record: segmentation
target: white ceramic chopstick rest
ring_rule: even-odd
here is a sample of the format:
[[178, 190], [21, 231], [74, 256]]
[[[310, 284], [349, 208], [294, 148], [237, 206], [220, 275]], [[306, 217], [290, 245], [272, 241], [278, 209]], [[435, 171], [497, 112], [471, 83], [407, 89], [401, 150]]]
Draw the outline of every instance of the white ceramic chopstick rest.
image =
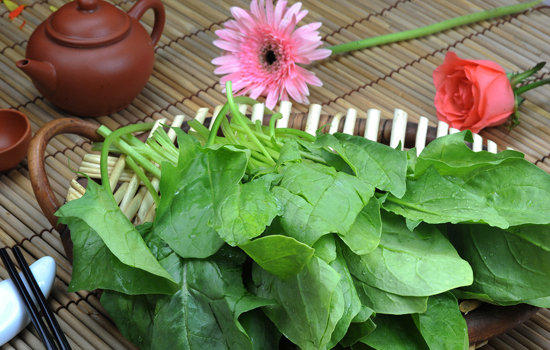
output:
[[[30, 323], [30, 318], [26, 311], [23, 300], [20, 296], [12, 280], [7, 279], [0, 282], [0, 347], [8, 342]], [[51, 292], [56, 272], [56, 267], [55, 260], [51, 257], [47, 256], [40, 259], [29, 267], [36, 280], [43, 294], [47, 298]], [[21, 273], [19, 273], [36, 305], [37, 304], [27, 282]]]

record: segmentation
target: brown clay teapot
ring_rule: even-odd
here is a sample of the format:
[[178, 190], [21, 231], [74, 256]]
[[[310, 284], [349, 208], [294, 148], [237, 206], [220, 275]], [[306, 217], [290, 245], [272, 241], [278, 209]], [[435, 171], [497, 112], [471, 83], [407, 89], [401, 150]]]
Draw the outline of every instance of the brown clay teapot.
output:
[[[53, 104], [71, 114], [86, 117], [95, 117], [113, 113], [127, 107], [145, 86], [153, 70], [155, 54], [154, 48], [162, 34], [165, 21], [165, 10], [160, 0], [139, 0], [127, 13], [104, 1], [98, 0], [77, 0], [66, 4], [53, 13], [35, 29], [28, 41], [25, 59], [19, 61], [15, 64], [29, 76], [40, 93]], [[155, 19], [151, 35], [146, 30], [138, 21], [149, 8], [154, 11]]]

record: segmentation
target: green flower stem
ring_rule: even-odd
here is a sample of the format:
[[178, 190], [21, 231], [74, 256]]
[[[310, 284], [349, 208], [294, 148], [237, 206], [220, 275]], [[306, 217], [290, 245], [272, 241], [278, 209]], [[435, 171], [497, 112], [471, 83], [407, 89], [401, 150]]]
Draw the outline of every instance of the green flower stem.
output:
[[234, 99], [232, 95], [232, 88], [231, 81], [226, 82], [226, 88], [228, 103], [232, 112], [233, 119], [244, 128], [247, 135], [251, 140], [254, 143], [258, 146], [261, 151], [266, 157], [266, 158], [271, 159], [272, 166], [276, 164], [271, 158], [269, 154], [262, 143], [258, 139], [253, 131], [249, 127], [244, 119], [248, 119], [246, 117], [242, 116], [238, 109]]
[[537, 87], [550, 83], [550, 79], [545, 79], [526, 85], [522, 86], [516, 89], [515, 90], [516, 95], [519, 95]]
[[419, 28], [411, 30], [395, 33], [374, 37], [334, 46], [329, 48], [333, 54], [343, 53], [355, 50], [367, 48], [416, 38], [429, 35], [460, 26], [489, 19], [508, 15], [524, 11], [542, 2], [541, 0], [531, 2], [501, 7], [462, 16]]

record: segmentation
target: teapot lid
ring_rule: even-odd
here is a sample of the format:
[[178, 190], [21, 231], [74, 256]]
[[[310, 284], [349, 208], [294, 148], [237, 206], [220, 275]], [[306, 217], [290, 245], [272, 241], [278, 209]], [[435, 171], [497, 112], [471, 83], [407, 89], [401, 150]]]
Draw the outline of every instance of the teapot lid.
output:
[[99, 0], [78, 0], [67, 3], [50, 16], [46, 22], [46, 31], [49, 36], [61, 44], [69, 46], [82, 47], [95, 47], [109, 44], [117, 41], [125, 37], [130, 32], [130, 20], [127, 14], [113, 5], [107, 2]]

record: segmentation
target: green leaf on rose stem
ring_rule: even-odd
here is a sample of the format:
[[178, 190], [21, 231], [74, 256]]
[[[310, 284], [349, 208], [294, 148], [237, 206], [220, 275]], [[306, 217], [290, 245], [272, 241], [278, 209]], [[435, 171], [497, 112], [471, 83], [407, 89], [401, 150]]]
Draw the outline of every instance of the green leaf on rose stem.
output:
[[360, 255], [367, 254], [376, 248], [379, 243], [382, 230], [382, 226], [380, 214], [380, 203], [378, 199], [373, 196], [358, 215], [350, 230], [345, 234], [339, 234], [339, 236], [354, 253]]
[[524, 82], [524, 80], [530, 77], [541, 69], [546, 65], [546, 62], [539, 62], [532, 68], [526, 71], [521, 73], [511, 74], [509, 77], [510, 82], [513, 89], [515, 89], [516, 85], [520, 83]]
[[426, 312], [412, 315], [414, 321], [428, 345], [430, 350], [467, 350], [469, 347], [468, 328], [465, 319], [459, 309], [459, 304], [457, 300], [449, 291], [438, 295], [430, 296], [428, 300], [428, 308]]
[[472, 270], [468, 263], [459, 256], [454, 248], [435, 226], [421, 224], [414, 231], [410, 231], [407, 227], [404, 219], [393, 214], [382, 211], [382, 233], [379, 246], [373, 252], [359, 256], [348, 250], [344, 250], [344, 254], [351, 272], [357, 279], [369, 285], [390, 293], [406, 296], [427, 296], [441, 293], [454, 288], [472, 284]]
[[77, 200], [71, 201], [62, 206], [56, 213], [60, 223], [67, 224], [71, 231], [74, 249], [73, 276], [68, 291], [104, 289], [109, 289], [130, 294], [147, 294], [151, 293], [172, 294], [179, 288], [170, 275], [158, 262], [148, 249], [138, 231], [121, 210], [106, 189], [93, 181], [89, 181], [85, 195]]
[[461, 288], [462, 290], [487, 295], [498, 304], [517, 303], [526, 300], [544, 298], [550, 296], [550, 252], [541, 248], [522, 238], [498, 228], [481, 225], [450, 225], [448, 229], [448, 235], [461, 257], [468, 261], [475, 272], [475, 277], [472, 285]]
[[376, 329], [367, 336], [361, 339], [360, 341], [375, 349], [382, 350], [430, 350], [421, 334], [410, 315], [393, 315], [377, 314], [373, 321], [376, 325]]
[[353, 278], [356, 290], [363, 306], [367, 307], [378, 313], [398, 315], [425, 312], [427, 307], [428, 296], [405, 296], [384, 291], [361, 281], [354, 276]]
[[318, 135], [315, 145], [321, 147], [329, 147], [335, 150], [349, 165], [358, 178], [368, 183], [381, 190], [388, 191], [398, 198], [402, 196], [405, 192], [405, 177], [407, 170], [407, 159], [406, 152], [403, 152], [377, 142], [371, 141], [366, 138], [339, 133], [333, 135], [327, 134], [322, 134]]
[[180, 153], [177, 166], [167, 163], [162, 163], [162, 174], [160, 185], [161, 198], [154, 223], [156, 232], [182, 257], [204, 258], [212, 255], [224, 244], [223, 240], [209, 224], [217, 219], [215, 210], [220, 194], [238, 190], [247, 165], [249, 153], [244, 150], [231, 146], [220, 145], [215, 148], [202, 148], [196, 140], [183, 133], [178, 133], [178, 143]]
[[525, 154], [511, 150], [506, 150], [495, 154], [485, 151], [475, 152], [468, 147], [465, 142], [473, 142], [471, 131], [467, 130], [462, 132], [445, 136], [437, 139], [427, 145], [417, 159], [414, 171], [415, 178], [417, 178], [425, 172], [430, 166], [434, 166], [438, 173], [444, 176], [455, 176], [460, 177], [464, 174], [468, 174], [474, 169], [490, 165], [498, 165], [510, 159], [514, 158], [523, 159]]
[[314, 249], [303, 243], [299, 242], [293, 238], [280, 235], [271, 235], [256, 239], [245, 244], [238, 246], [242, 249], [259, 265], [264, 269], [282, 279], [289, 278], [298, 274], [309, 261], [314, 253]]
[[274, 187], [273, 191], [285, 209], [281, 219], [281, 224], [289, 236], [311, 246], [324, 234], [333, 233], [347, 234], [359, 213], [373, 194], [373, 187], [353, 176], [335, 170], [321, 164], [298, 163], [289, 166], [283, 176], [280, 185]]
[[288, 279], [282, 280], [264, 270], [257, 265], [253, 265], [252, 276], [257, 289], [257, 295], [264, 298], [277, 300], [278, 304], [264, 307], [264, 312], [284, 335], [301, 349], [305, 350], [322, 349], [330, 341], [337, 324], [344, 314], [345, 308], [344, 298], [340, 283], [341, 275], [321, 259], [314, 256], [299, 274]]

